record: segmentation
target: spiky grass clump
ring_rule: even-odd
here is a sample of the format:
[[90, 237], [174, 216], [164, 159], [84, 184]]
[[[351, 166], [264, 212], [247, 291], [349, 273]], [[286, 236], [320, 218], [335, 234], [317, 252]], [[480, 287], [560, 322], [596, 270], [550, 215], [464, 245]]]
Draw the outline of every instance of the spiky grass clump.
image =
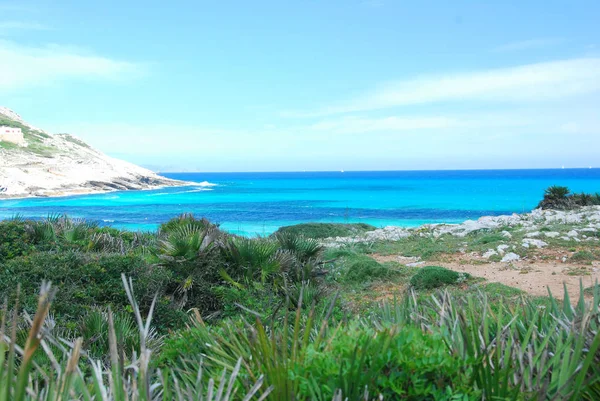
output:
[[[172, 400], [182, 401], [192, 399], [212, 401], [226, 401], [237, 399], [248, 401], [252, 399], [264, 400], [273, 388], [262, 389], [264, 378], [260, 376], [248, 385], [247, 391], [241, 387], [238, 377], [243, 362], [240, 358], [230, 368], [207, 375], [201, 363], [197, 366], [192, 380], [184, 380], [190, 372], [182, 372], [177, 369], [160, 371], [151, 367], [152, 352], [148, 347], [151, 331], [152, 306], [147, 319], [143, 319], [133, 293], [133, 284], [123, 276], [123, 283], [133, 311], [139, 337], [139, 348], [127, 359], [121, 351], [122, 345], [116, 332], [114, 316], [110, 310], [105, 314], [108, 331], [109, 348], [105, 364], [95, 359], [82, 347], [83, 341], [80, 337], [73, 342], [52, 338], [45, 325], [53, 295], [49, 284], [44, 284], [40, 293], [37, 312], [30, 322], [31, 326], [25, 346], [21, 348], [15, 343], [18, 314], [18, 303], [13, 309], [12, 318], [7, 321], [12, 323], [9, 337], [5, 334], [8, 309], [6, 305], [2, 312], [2, 324], [0, 328], [0, 399], [21, 401], [28, 400], [44, 400], [55, 401], [68, 399], [129, 401]], [[47, 367], [34, 364], [35, 352], [44, 352], [52, 362]], [[60, 349], [63, 355], [56, 355], [51, 348]]]

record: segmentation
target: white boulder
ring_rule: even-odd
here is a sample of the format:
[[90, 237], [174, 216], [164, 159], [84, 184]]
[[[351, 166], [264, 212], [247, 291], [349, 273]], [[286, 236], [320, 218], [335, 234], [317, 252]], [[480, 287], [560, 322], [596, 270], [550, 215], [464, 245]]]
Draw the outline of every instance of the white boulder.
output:
[[511, 252], [509, 253], [508, 253], [503, 257], [501, 261], [504, 262], [509, 262], [518, 261], [521, 259], [519, 255]]

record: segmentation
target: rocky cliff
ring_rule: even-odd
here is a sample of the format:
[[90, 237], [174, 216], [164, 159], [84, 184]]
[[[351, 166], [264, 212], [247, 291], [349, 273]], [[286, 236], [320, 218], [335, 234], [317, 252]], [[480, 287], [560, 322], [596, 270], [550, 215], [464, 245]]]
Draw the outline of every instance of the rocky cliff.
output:
[[24, 143], [17, 143], [6, 140], [0, 140], [0, 198], [47, 196], [57, 196], [123, 190], [138, 190], [169, 186], [185, 185], [187, 183], [162, 177], [151, 171], [127, 162], [110, 157], [95, 149], [73, 136], [66, 134], [50, 134], [23, 121], [20, 116], [11, 110], [0, 106], [0, 127], [20, 128], [23, 134]]

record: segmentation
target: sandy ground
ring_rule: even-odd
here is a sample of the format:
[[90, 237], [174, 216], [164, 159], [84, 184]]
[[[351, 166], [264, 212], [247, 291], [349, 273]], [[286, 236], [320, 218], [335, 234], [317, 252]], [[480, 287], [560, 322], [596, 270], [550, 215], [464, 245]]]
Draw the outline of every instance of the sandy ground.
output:
[[[493, 263], [477, 259], [472, 259], [466, 255], [446, 255], [441, 261], [427, 262], [426, 265], [438, 265], [459, 272], [466, 272], [475, 277], [485, 278], [489, 282], [496, 282], [520, 289], [534, 296], [548, 296], [548, 287], [555, 297], [562, 299], [564, 295], [564, 283], [572, 298], [579, 297], [580, 280], [582, 280], [584, 288], [592, 286], [596, 281], [600, 282], [600, 262], [596, 261], [591, 264], [563, 263], [559, 260], [544, 260], [539, 257], [534, 260], [525, 260], [509, 263]], [[405, 264], [412, 262], [407, 258], [397, 255], [372, 255], [378, 262], [395, 261]], [[545, 254], [549, 257], [554, 256], [549, 249]]]

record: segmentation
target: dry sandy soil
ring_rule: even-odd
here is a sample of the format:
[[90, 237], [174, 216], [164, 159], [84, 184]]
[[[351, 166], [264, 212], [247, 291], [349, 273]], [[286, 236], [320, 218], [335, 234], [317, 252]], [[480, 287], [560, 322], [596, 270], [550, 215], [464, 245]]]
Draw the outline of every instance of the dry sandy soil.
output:
[[[568, 261], [563, 263], [559, 252], [545, 249], [535, 260], [523, 260], [511, 263], [489, 262], [480, 258], [474, 258], [470, 255], [457, 254], [444, 256], [441, 261], [429, 262], [425, 265], [438, 265], [459, 272], [466, 272], [475, 277], [485, 278], [489, 282], [496, 282], [520, 289], [534, 296], [547, 296], [549, 288], [553, 295], [562, 300], [564, 293], [564, 283], [572, 298], [579, 296], [580, 280], [583, 281], [584, 288], [592, 286], [596, 281], [600, 282], [600, 262], [596, 261], [591, 264], [573, 263]], [[372, 255], [378, 262], [395, 261], [405, 264], [412, 261], [399, 255], [377, 255]]]

